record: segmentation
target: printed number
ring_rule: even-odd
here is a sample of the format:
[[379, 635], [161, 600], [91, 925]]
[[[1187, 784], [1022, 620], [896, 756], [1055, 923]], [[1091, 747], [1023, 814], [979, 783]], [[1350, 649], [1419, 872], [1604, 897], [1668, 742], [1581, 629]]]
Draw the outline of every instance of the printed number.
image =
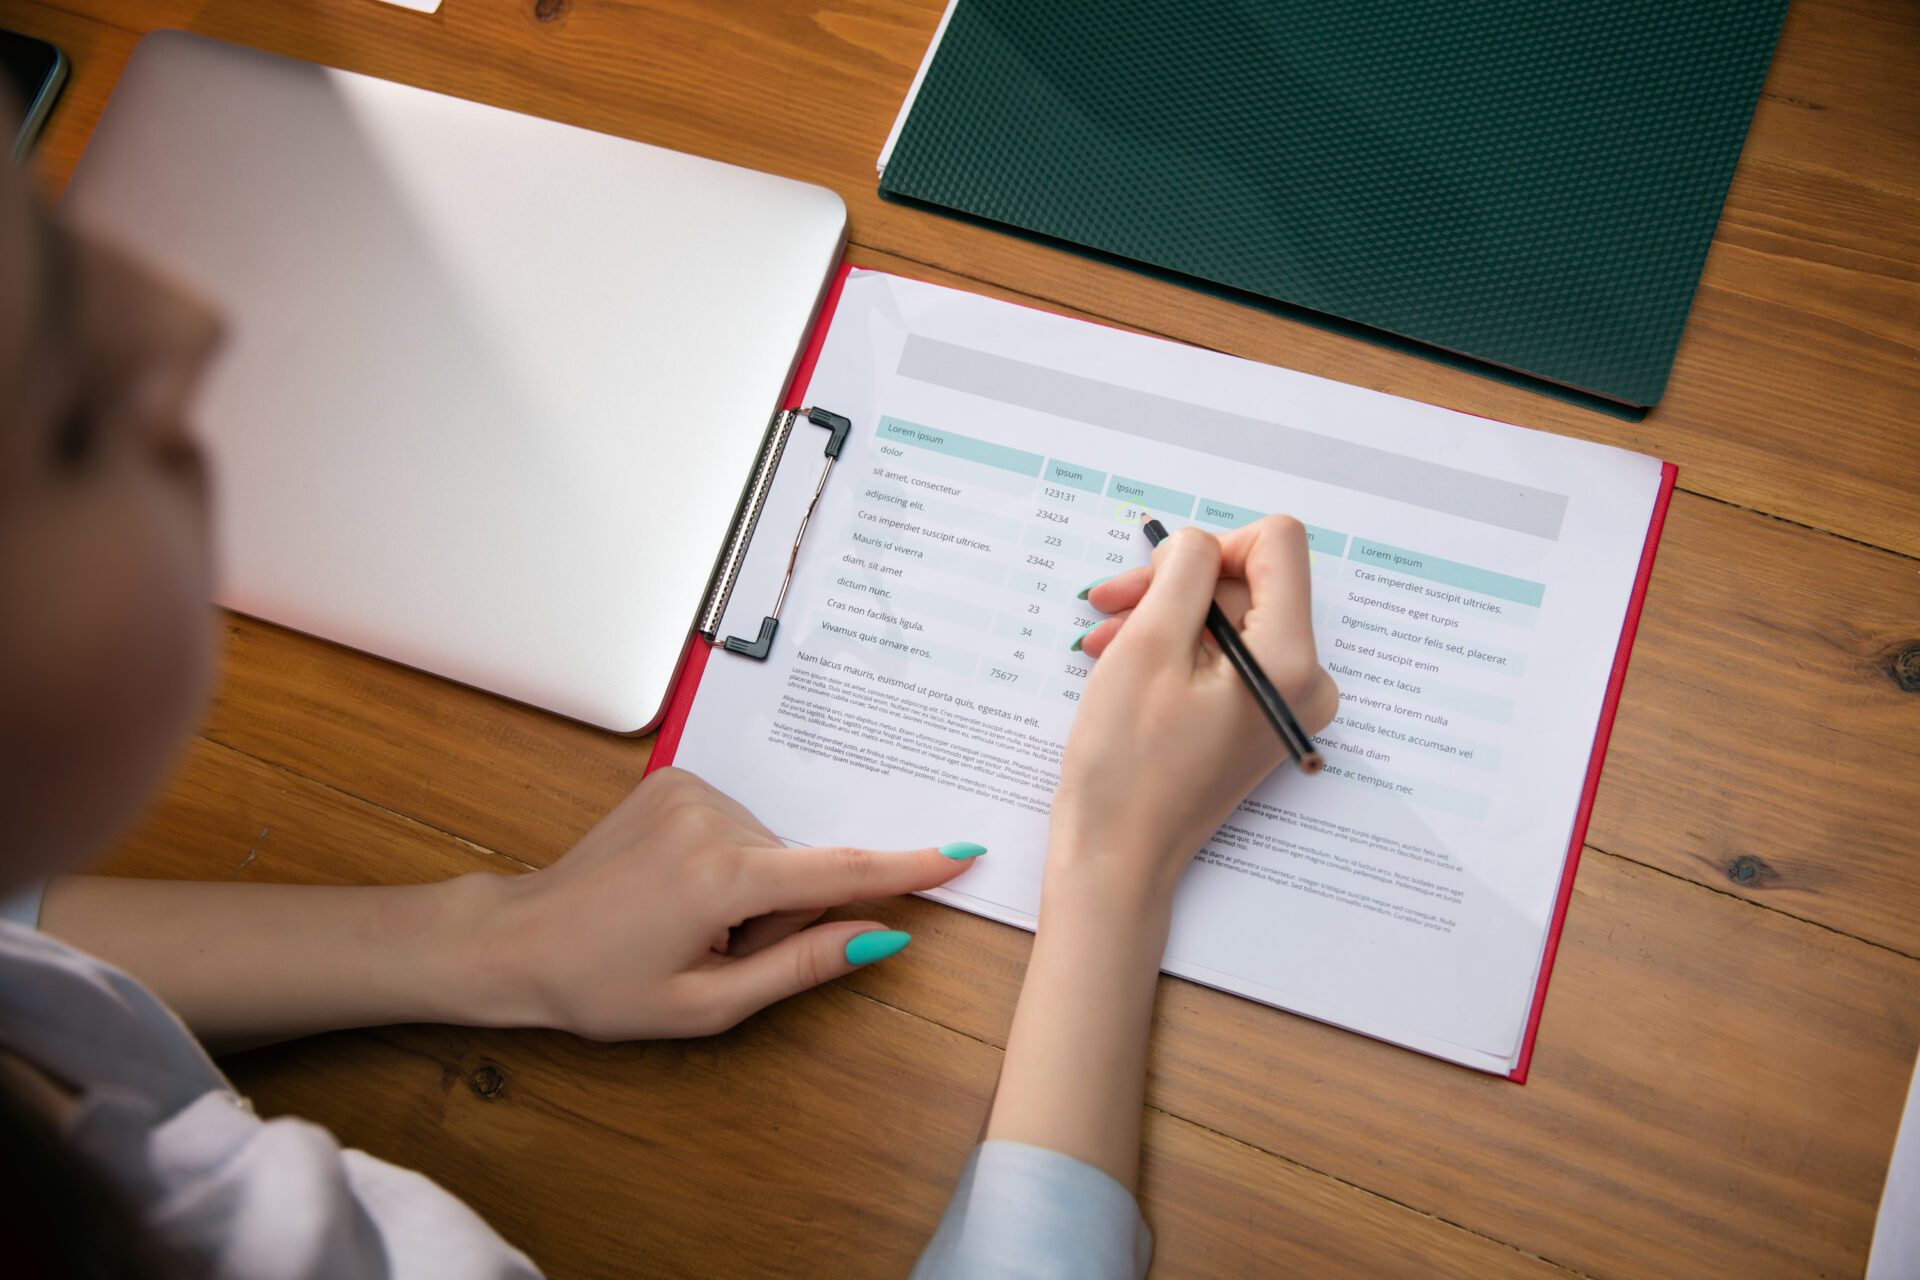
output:
[[1019, 677], [1016, 673], [1010, 672], [997, 668], [990, 668], [990, 674], [992, 678], [1010, 682], [1017, 681]]
[[1118, 540], [1130, 542], [1133, 536], [1131, 530], [1109, 528], [1107, 531], [1109, 537]]
[[1056, 566], [1053, 560], [1044, 558], [1029, 554], [1026, 558], [1026, 564], [1035, 565], [1052, 569]]
[[1034, 636], [1033, 628], [1024, 626], [1020, 628], [1020, 637], [1027, 638]]
[[1070, 491], [1048, 486], [1043, 489], [1045, 496], [1058, 500], [1063, 500], [1071, 502], [1077, 500], [1076, 495]]
[[1081, 694], [1076, 690], [1062, 690], [1062, 696], [1066, 699], [1072, 701], [1079, 701]]
[[1125, 557], [1119, 553], [1111, 552], [1106, 552], [1105, 556], [1106, 562], [1117, 563], [1124, 563]]
[[1044, 544], [1048, 546], [1057, 547], [1063, 547], [1063, 542], [1062, 538], [1052, 535], [1046, 535], [1044, 538]]
[[1018, 660], [1025, 660], [1027, 656], [1026, 652], [1022, 649], [1020, 650], [1014, 650], [1012, 656]]
[[1029, 604], [1026, 611], [1030, 614], [1037, 614], [1041, 612], [1041, 608], [1036, 604]]
[[1036, 581], [1034, 585], [1037, 591], [1044, 593], [1048, 590], [1048, 584], [1043, 581]]
[[1070, 522], [1069, 516], [1063, 513], [1044, 508], [1038, 508], [1035, 513], [1035, 517], [1041, 519], [1056, 523], [1064, 524]]
[[[1066, 673], [1072, 676], [1085, 678], [1089, 673], [1089, 668], [1069, 665], [1065, 667]], [[1068, 696], [1077, 697], [1077, 694], [1071, 694]]]

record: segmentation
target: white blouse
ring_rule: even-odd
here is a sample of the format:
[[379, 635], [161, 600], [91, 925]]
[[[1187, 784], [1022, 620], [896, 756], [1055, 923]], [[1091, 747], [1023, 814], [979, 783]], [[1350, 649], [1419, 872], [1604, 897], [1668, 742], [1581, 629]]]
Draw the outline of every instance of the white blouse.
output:
[[[76, 1105], [65, 1126], [67, 1139], [121, 1189], [162, 1240], [202, 1263], [208, 1276], [274, 1280], [392, 1277], [396, 1280], [488, 1280], [539, 1276], [539, 1270], [465, 1205], [429, 1179], [340, 1145], [326, 1130], [296, 1118], [259, 1119], [171, 1010], [127, 974], [18, 923], [0, 922], [0, 1041], [22, 1059], [76, 1090]], [[1151, 1239], [1131, 1195], [1106, 1174], [1060, 1153], [1016, 1143], [988, 1142], [975, 1150], [932, 1241], [914, 1272], [915, 1280], [955, 1280], [959, 1277], [1085, 1277], [1095, 1280], [1140, 1280], [1151, 1256]]]

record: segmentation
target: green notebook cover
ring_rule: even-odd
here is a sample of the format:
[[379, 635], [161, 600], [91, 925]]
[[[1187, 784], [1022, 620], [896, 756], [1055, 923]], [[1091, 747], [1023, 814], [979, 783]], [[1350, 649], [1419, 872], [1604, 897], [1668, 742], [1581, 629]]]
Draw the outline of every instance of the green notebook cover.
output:
[[883, 172], [881, 194], [1035, 234], [1495, 375], [1615, 409], [1649, 407], [1660, 398], [1786, 7], [1785, 0], [1269, 0], [958, 0]]

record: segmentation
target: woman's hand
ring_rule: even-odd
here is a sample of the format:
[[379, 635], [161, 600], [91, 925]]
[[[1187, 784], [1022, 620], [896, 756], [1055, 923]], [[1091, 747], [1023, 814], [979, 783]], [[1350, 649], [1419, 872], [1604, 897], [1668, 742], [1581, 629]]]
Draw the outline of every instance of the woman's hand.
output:
[[1068, 740], [1054, 809], [1049, 871], [1077, 872], [1096, 867], [1167, 897], [1190, 858], [1235, 807], [1287, 754], [1249, 690], [1203, 627], [1208, 606], [1215, 598], [1309, 735], [1331, 723], [1339, 700], [1333, 680], [1318, 663], [1311, 627], [1309, 566], [1304, 528], [1292, 518], [1270, 516], [1218, 539], [1200, 530], [1179, 529], [1155, 550], [1151, 565], [1101, 582], [1087, 594], [1090, 604], [1113, 616], [1082, 638], [1082, 650], [1098, 658]]
[[154, 988], [208, 1044], [225, 1051], [340, 1028], [429, 1021], [488, 1026], [549, 1026], [600, 1039], [703, 1035], [723, 1031], [769, 1003], [898, 952], [909, 939], [872, 920], [813, 924], [827, 907], [933, 887], [962, 874], [981, 846], [963, 843], [903, 853], [787, 848], [741, 807], [685, 771], [664, 770], [648, 778], [565, 856], [544, 870], [518, 876], [475, 873], [435, 883], [360, 887], [226, 882], [148, 881], [96, 876], [57, 877], [47, 885], [41, 929], [125, 968]]
[[1058, 1150], [1100, 1168], [1129, 1188], [1136, 1177], [1144, 1074], [1154, 990], [1169, 931], [1173, 890], [1190, 858], [1234, 808], [1286, 755], [1255, 700], [1203, 628], [1208, 606], [1216, 597], [1307, 732], [1321, 731], [1333, 718], [1338, 692], [1316, 660], [1311, 624], [1305, 531], [1297, 521], [1272, 516], [1219, 540], [1195, 529], [1178, 531], [1156, 548], [1151, 565], [1100, 583], [1087, 594], [1095, 607], [1115, 615], [1081, 639], [1081, 649], [1098, 657], [1069, 737], [1053, 811], [1039, 925], [986, 1135]]
[[[727, 1029], [763, 1007], [898, 951], [907, 938], [872, 920], [813, 924], [828, 907], [931, 888], [962, 874], [981, 847], [962, 843], [907, 852], [879, 852], [847, 848], [787, 848], [744, 808], [690, 773], [667, 768], [651, 776], [550, 868], [519, 877], [467, 877], [478, 898], [467, 914], [495, 990], [481, 1020], [496, 1025], [546, 1025], [602, 1040], [708, 1035]], [[875, 935], [852, 950], [848, 946], [861, 935]]]

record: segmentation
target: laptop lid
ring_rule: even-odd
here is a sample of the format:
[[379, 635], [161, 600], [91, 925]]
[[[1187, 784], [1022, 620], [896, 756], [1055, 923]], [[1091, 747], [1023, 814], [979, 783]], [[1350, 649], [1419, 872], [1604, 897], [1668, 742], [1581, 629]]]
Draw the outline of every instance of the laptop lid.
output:
[[71, 218], [198, 288], [225, 312], [231, 330], [198, 409], [213, 468], [221, 604], [619, 732], [640, 732], [657, 722], [753, 460], [844, 242], [845, 206], [828, 190], [385, 81], [168, 31], [136, 47], [64, 197]]

